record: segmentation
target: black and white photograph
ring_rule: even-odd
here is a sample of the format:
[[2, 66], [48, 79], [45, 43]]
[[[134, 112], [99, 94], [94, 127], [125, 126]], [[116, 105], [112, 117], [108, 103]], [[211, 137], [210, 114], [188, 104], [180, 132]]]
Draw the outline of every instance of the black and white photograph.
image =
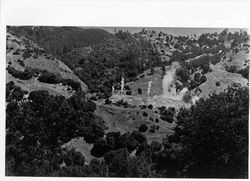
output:
[[177, 178], [248, 179], [249, 158], [249, 92], [250, 38], [248, 26], [225, 26], [221, 27], [211, 26], [165, 26], [149, 26], [126, 26], [128, 25], [100, 26], [93, 24], [84, 25], [60, 24], [16, 24], [10, 23], [4, 25], [5, 60], [2, 59], [4, 70], [4, 93], [3, 108], [5, 113], [3, 134], [4, 152], [4, 177], [13, 177], [17, 179], [21, 177], [80, 177], [151, 178]]

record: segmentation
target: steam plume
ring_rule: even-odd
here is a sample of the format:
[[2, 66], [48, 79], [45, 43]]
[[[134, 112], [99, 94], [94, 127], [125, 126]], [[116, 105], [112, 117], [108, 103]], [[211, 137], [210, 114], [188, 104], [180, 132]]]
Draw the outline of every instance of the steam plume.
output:
[[188, 90], [186, 87], [182, 89], [183, 90], [177, 92], [176, 89], [176, 87], [174, 83], [176, 79], [176, 78], [175, 74], [177, 69], [181, 67], [180, 66], [178, 62], [173, 62], [172, 65], [165, 70], [165, 75], [163, 79], [162, 85], [163, 89], [163, 95], [165, 98], [169, 98], [177, 100], [182, 100], [182, 99], [184, 95]]
[[148, 84], [148, 90], [147, 93], [149, 97], [151, 89], [152, 82], [153, 81], [149, 81]]

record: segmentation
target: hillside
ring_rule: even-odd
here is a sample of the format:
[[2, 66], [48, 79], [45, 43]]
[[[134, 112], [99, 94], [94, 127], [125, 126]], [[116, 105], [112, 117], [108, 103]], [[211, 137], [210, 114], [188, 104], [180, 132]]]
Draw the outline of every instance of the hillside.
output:
[[[180, 82], [174, 82], [179, 85], [177, 86], [186, 87], [194, 94], [195, 88], [201, 88], [202, 93], [196, 96], [203, 97], [203, 96], [207, 97], [209, 93], [221, 91], [229, 85], [233, 83], [240, 83], [245, 86], [247, 85], [248, 74], [247, 74], [249, 67], [249, 37], [246, 31], [234, 32], [230, 32], [226, 29], [219, 33], [206, 33], [199, 36], [194, 35], [186, 36], [173, 36], [165, 33], [146, 30], [143, 30], [138, 34], [149, 39], [160, 55], [161, 59], [167, 66], [174, 62], [178, 62], [180, 66], [177, 68], [175, 80], [182, 81]], [[199, 77], [203, 76], [204, 82], [201, 83], [197, 78], [199, 73]], [[220, 82], [221, 87], [215, 86], [216, 82], [213, 78]], [[185, 75], [187, 80], [183, 79]]]
[[[211, 174], [221, 175], [212, 169], [220, 169], [224, 166], [231, 169], [230, 157], [243, 159], [246, 154], [246, 139], [248, 100], [247, 88], [249, 84], [249, 36], [246, 31], [232, 32], [225, 28], [222, 32], [204, 33], [200, 35], [175, 36], [166, 33], [143, 29], [138, 33], [118, 31], [114, 35], [102, 29], [87, 29], [76, 27], [7, 26], [6, 61], [6, 97], [7, 125], [6, 129], [8, 150], [7, 161], [7, 169], [11, 168], [7, 174], [41, 176], [47, 175], [60, 176], [121, 176], [123, 172], [128, 172], [123, 175], [146, 177], [176, 177], [194, 174], [192, 169], [197, 170], [200, 166], [204, 166], [202, 173], [206, 175], [211, 170]], [[234, 164], [240, 162], [244, 164], [242, 160], [234, 159]], [[205, 158], [214, 158], [213, 163]], [[206, 163], [212, 167], [207, 171]], [[246, 175], [241, 171], [236, 171], [240, 175]], [[201, 160], [201, 164], [192, 160]], [[223, 166], [214, 165], [214, 161]], [[226, 138], [233, 138], [228, 143]], [[201, 158], [195, 157], [202, 154]], [[213, 155], [215, 149], [217, 155]], [[231, 168], [239, 168], [235, 165]]]
[[74, 27], [9, 27], [10, 30], [20, 37], [24, 36], [34, 41], [45, 50], [61, 60], [74, 71], [77, 76], [88, 86], [91, 92], [97, 92], [101, 98], [110, 96], [112, 84], [119, 87], [118, 82], [123, 75], [128, 80], [134, 79], [137, 74], [147, 69], [160, 63], [158, 55], [147, 40], [141, 37], [135, 37], [128, 32], [118, 32], [115, 36], [101, 29], [86, 29]]
[[6, 78], [7, 83], [13, 81], [15, 85], [20, 86], [24, 90], [30, 92], [36, 90], [48, 90], [51, 94], [56, 95], [63, 95], [68, 97], [74, 93], [76, 87], [71, 85], [79, 85], [83, 92], [87, 92], [87, 87], [74, 73], [71, 69], [58, 59], [47, 53], [41, 48], [31, 41], [23, 37], [19, 38], [14, 35], [10, 32], [7, 32], [7, 51], [6, 56], [7, 74]]

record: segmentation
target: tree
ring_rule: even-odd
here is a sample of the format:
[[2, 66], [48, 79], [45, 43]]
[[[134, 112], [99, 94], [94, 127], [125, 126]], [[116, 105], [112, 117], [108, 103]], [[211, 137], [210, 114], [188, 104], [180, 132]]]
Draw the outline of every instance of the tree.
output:
[[126, 148], [122, 148], [115, 151], [111, 151], [107, 154], [104, 157], [105, 162], [107, 163], [110, 176], [117, 177], [124, 177], [128, 175], [129, 173], [129, 169], [128, 165], [129, 159], [130, 159], [128, 150]]
[[142, 94], [142, 89], [140, 88], [138, 88], [138, 94]]
[[238, 84], [234, 84], [225, 91], [218, 94], [213, 94], [207, 99], [201, 99], [189, 109], [181, 109], [181, 110], [177, 117], [177, 126], [174, 134], [171, 138], [173, 143], [179, 144], [181, 147], [182, 156], [179, 155], [180, 162], [182, 164], [181, 174], [185, 177], [214, 178], [247, 178], [248, 166], [247, 157], [248, 159], [248, 124], [249, 96], [247, 87], [242, 87]]
[[100, 139], [97, 139], [91, 151], [91, 155], [95, 156], [96, 157], [100, 157], [104, 156], [107, 152], [111, 150], [111, 146], [107, 144], [106, 140], [102, 138], [98, 138]]
[[148, 130], [148, 126], [144, 124], [141, 124], [138, 129], [140, 132], [146, 132]]
[[199, 73], [195, 73], [194, 78], [195, 81], [199, 82], [200, 80], [201, 74]]
[[103, 157], [105, 161], [108, 166], [109, 174], [109, 176], [114, 177], [150, 177], [157, 176], [150, 169], [151, 165], [146, 163], [142, 158], [132, 157], [130, 156], [128, 151], [126, 148], [122, 148], [115, 151], [111, 151]]
[[244, 78], [249, 79], [249, 66], [247, 66], [247, 67], [238, 71], [236, 72], [240, 74], [244, 77]]
[[181, 69], [177, 69], [176, 72], [176, 76], [178, 76], [180, 81], [184, 83], [187, 82], [190, 78], [189, 71], [185, 68], [179, 68]]
[[200, 77], [200, 82], [201, 84], [206, 82], [207, 80], [206, 75], [205, 77], [204, 75]]
[[238, 70], [237, 69], [235, 65], [233, 65], [227, 68], [228, 73], [229, 72], [234, 73]]
[[[73, 150], [69, 151], [62, 149], [63, 145], [74, 138], [83, 136], [86, 141], [92, 143], [99, 138], [103, 136], [105, 127], [101, 119], [94, 115], [95, 105], [93, 102], [87, 101], [79, 95], [75, 95], [66, 100], [63, 96], [50, 96], [47, 91], [32, 91], [26, 101], [7, 98], [9, 101], [6, 108], [6, 175], [33, 176], [49, 176], [55, 174], [61, 169], [61, 166], [64, 162], [68, 168], [69, 173], [73, 173], [73, 170], [78, 171], [84, 166], [84, 157]], [[61, 170], [65, 175], [67, 170], [63, 171]], [[14, 87], [10, 83], [9, 87]]]

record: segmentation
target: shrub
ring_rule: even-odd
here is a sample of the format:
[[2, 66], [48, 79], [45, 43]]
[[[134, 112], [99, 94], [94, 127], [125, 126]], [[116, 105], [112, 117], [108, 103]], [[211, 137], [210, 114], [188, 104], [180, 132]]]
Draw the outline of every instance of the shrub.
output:
[[43, 70], [41, 73], [41, 74], [38, 79], [41, 83], [42, 82], [52, 84], [56, 84], [60, 83], [60, 81], [58, 77], [53, 73], [50, 72], [46, 70]]
[[20, 54], [19, 50], [15, 50], [17, 51], [13, 52], [13, 55], [20, 55]]
[[126, 95], [132, 95], [132, 91], [131, 90], [127, 90], [129, 91], [126, 91]]
[[149, 104], [151, 105], [148, 105], [148, 109], [153, 109], [153, 105]]
[[126, 90], [131, 90], [129, 86], [127, 85], [125, 85], [124, 88]]
[[161, 119], [170, 123], [172, 123], [174, 121], [175, 109], [174, 107], [170, 107], [166, 110], [164, 106], [162, 106], [160, 110], [160, 117]]
[[111, 148], [107, 143], [105, 139], [101, 138], [99, 138], [99, 140], [98, 138], [94, 144], [93, 148], [91, 150], [91, 155], [95, 156], [96, 157], [100, 157], [104, 156], [107, 152], [111, 150]]
[[180, 81], [184, 83], [185, 82], [187, 82], [190, 78], [189, 71], [188, 70], [184, 68], [179, 68], [181, 69], [177, 69], [176, 72], [176, 76], [178, 76]]
[[201, 74], [200, 73], [196, 73], [194, 76], [194, 80], [198, 82], [200, 81]]
[[21, 91], [21, 87], [15, 85], [13, 81], [10, 81], [10, 82], [6, 84], [6, 102], [9, 102], [15, 100], [19, 101], [22, 100], [24, 95], [28, 93], [28, 91], [22, 90]]
[[148, 113], [147, 112], [143, 112], [143, 116], [146, 117], [148, 116]]
[[32, 78], [33, 74], [33, 71], [31, 69], [27, 68], [26, 67], [24, 71], [15, 70], [17, 69], [14, 68], [9, 66], [7, 69], [9, 74], [10, 74], [14, 77], [22, 80], [27, 80], [31, 78]]
[[183, 97], [183, 101], [186, 103], [189, 103], [192, 99], [192, 95], [191, 97], [190, 93], [186, 93]]
[[173, 123], [174, 120], [172, 115], [166, 114], [164, 114], [159, 117], [164, 121], [166, 121], [170, 123]]
[[140, 105], [139, 107], [142, 109], [146, 109], [146, 105]]
[[123, 100], [120, 100], [115, 103], [114, 104], [114, 105], [119, 106], [123, 106], [125, 108], [129, 107], [129, 106], [128, 102], [127, 102], [122, 99]]
[[112, 103], [112, 100], [111, 102], [108, 98], [106, 99], [105, 100], [105, 104], [109, 104], [108, 105]]
[[159, 113], [162, 114], [165, 112], [166, 108], [165, 106], [162, 106], [157, 109], [159, 109]]
[[209, 72], [210, 68], [210, 66], [207, 62], [205, 65], [204, 63], [201, 67], [202, 71], [201, 74], [203, 74], [203, 75]]
[[18, 62], [20, 66], [25, 67], [25, 65], [23, 61], [19, 59], [16, 61]]
[[249, 66], [247, 66], [247, 67], [238, 71], [236, 72], [240, 74], [244, 77], [244, 78], [249, 79]]
[[151, 133], [155, 133], [155, 132], [157, 128], [157, 126], [155, 125], [151, 125], [149, 131]]
[[200, 81], [201, 83], [205, 83], [207, 80], [206, 76], [202, 75], [204, 76], [201, 76]]
[[194, 80], [191, 80], [189, 86], [189, 90], [191, 90], [195, 88], [200, 85], [200, 83]]
[[25, 60], [26, 59], [32, 56], [30, 52], [26, 51], [25, 51], [22, 56]]
[[66, 150], [65, 157], [64, 161], [67, 167], [75, 165], [79, 165], [83, 166], [85, 161], [85, 159], [83, 155], [79, 152], [78, 152], [73, 149], [69, 149], [71, 150]]
[[237, 70], [235, 65], [233, 65], [229, 67], [225, 70], [232, 73], [233, 73], [237, 72], [235, 71]]
[[141, 124], [138, 129], [140, 132], [146, 132], [148, 130], [148, 126], [144, 124]]
[[170, 111], [172, 115], [174, 115], [176, 110], [175, 107], [170, 107], [169, 106], [168, 111]]
[[220, 82], [216, 82], [216, 86], [220, 86]]
[[67, 85], [71, 87], [76, 91], [81, 90], [81, 86], [80, 83], [75, 81], [71, 79], [62, 79], [58, 81], [60, 82], [64, 85]]
[[142, 89], [140, 88], [138, 88], [138, 94], [142, 94]]
[[144, 78], [146, 76], [143, 74], [139, 76], [141, 77], [139, 78]]

